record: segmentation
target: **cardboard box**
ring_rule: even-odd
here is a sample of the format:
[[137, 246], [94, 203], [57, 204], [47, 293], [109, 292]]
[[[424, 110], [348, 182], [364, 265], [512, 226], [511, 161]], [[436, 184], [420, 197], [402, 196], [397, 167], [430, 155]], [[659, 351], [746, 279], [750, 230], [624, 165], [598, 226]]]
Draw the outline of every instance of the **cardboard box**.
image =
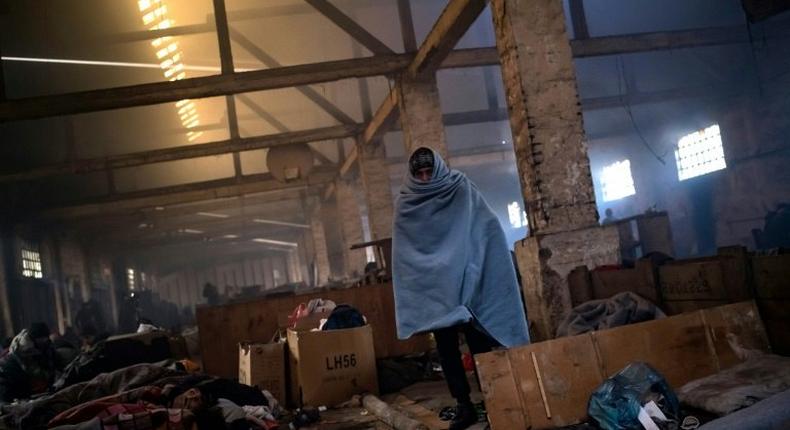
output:
[[350, 329], [325, 331], [311, 331], [288, 329], [287, 337], [292, 366], [291, 371], [292, 391], [297, 402], [302, 405], [323, 406], [332, 406], [349, 400], [353, 395], [367, 392], [377, 394], [378, 386], [372, 328], [369, 325]]
[[586, 418], [588, 397], [603, 381], [630, 363], [638, 361], [646, 362], [663, 374], [674, 390], [686, 383], [730, 367], [740, 362], [731, 345], [731, 340], [741, 348], [764, 351], [770, 351], [764, 327], [754, 302], [743, 302], [646, 322], [542, 342], [511, 349], [476, 355], [475, 359], [492, 430], [523, 428], [546, 429], [578, 424]]
[[285, 349], [285, 343], [239, 343], [239, 382], [251, 386], [257, 386], [262, 389], [268, 390], [284, 406], [286, 399], [286, 382]]

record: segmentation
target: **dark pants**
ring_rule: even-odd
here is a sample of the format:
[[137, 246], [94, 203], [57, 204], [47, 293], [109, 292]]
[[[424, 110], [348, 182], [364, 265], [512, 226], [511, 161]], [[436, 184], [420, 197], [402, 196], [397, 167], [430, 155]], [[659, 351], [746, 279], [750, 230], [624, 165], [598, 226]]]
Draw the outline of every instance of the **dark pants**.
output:
[[463, 332], [470, 351], [472, 355], [488, 352], [500, 345], [497, 341], [477, 329], [470, 324], [465, 324], [437, 330], [433, 332], [435, 338], [443, 372], [450, 392], [457, 402], [461, 403], [470, 401], [470, 389], [462, 361], [458, 336], [459, 332]]

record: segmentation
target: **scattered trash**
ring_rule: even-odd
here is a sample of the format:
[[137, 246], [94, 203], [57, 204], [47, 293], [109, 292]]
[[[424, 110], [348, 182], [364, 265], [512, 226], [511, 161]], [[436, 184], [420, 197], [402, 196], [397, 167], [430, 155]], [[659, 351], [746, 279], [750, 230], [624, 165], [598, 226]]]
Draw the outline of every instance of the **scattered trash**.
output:
[[309, 425], [317, 422], [320, 420], [320, 416], [319, 409], [310, 407], [306, 407], [298, 410], [297, 411], [293, 421], [289, 424], [289, 428], [295, 430]]
[[453, 406], [447, 406], [449, 407], [445, 407], [440, 410], [439, 415], [440, 420], [445, 421], [451, 421], [455, 418], [456, 414], [456, 408]]
[[646, 363], [637, 362], [630, 364], [616, 374], [605, 381], [592, 393], [588, 406], [588, 413], [599, 425], [603, 430], [623, 430], [645, 428], [649, 430], [658, 429], [655, 422], [677, 421], [679, 414], [679, 403], [675, 394], [669, 386], [664, 377]]
[[697, 429], [700, 425], [700, 420], [693, 416], [688, 416], [683, 419], [683, 420], [680, 427], [682, 430], [692, 430]]

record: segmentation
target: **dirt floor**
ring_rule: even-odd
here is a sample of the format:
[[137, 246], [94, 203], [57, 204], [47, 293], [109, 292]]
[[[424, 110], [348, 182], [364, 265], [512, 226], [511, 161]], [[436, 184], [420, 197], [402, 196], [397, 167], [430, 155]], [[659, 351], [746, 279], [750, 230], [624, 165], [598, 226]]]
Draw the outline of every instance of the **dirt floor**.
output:
[[[405, 388], [398, 393], [383, 396], [380, 398], [394, 408], [419, 421], [432, 430], [446, 430], [449, 426], [449, 422], [440, 420], [438, 415], [440, 410], [447, 406], [454, 406], [455, 402], [451, 397], [443, 380], [421, 382]], [[392, 428], [378, 420], [364, 409], [359, 407], [349, 407], [351, 408], [333, 409], [322, 413], [322, 419], [319, 424], [310, 428], [318, 430], [361, 429], [381, 430]], [[482, 400], [481, 394], [476, 389], [472, 394], [472, 401], [478, 402]], [[487, 427], [487, 423], [478, 423], [469, 430], [483, 430]], [[475, 386], [472, 382], [470, 385]]]

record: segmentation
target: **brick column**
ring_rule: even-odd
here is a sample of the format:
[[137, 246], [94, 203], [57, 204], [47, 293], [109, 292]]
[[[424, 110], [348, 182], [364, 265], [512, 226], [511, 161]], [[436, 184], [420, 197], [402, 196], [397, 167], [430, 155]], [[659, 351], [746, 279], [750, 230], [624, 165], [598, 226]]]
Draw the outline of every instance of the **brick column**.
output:
[[386, 160], [384, 144], [378, 141], [368, 145], [359, 144], [357, 149], [359, 156], [360, 174], [366, 198], [371, 235], [374, 240], [388, 238], [392, 236], [393, 203], [389, 172]]
[[567, 275], [576, 265], [593, 266], [619, 261], [619, 246], [616, 229], [598, 227], [594, 191], [587, 154], [571, 49], [566, 32], [562, 2], [555, 0], [491, 0], [491, 6], [502, 73], [508, 104], [517, 162], [531, 236], [520, 242], [515, 246], [523, 282], [523, 289], [534, 340], [553, 338], [556, 327], [571, 307], [567, 285]]
[[350, 250], [351, 245], [364, 242], [363, 236], [362, 221], [357, 196], [361, 190], [353, 180], [338, 179], [336, 182], [336, 193], [339, 219], [342, 235], [342, 242], [344, 259], [344, 274], [348, 277], [362, 276], [366, 260], [365, 249]]
[[405, 77], [399, 78], [398, 85], [400, 120], [403, 132], [403, 136], [407, 155], [410, 155], [413, 150], [422, 146], [429, 147], [439, 152], [447, 163], [448, 155], [438, 89], [435, 74], [425, 78], [415, 80]]
[[317, 285], [322, 285], [328, 281], [330, 274], [330, 269], [329, 256], [324, 225], [321, 215], [321, 209], [318, 205], [312, 212], [310, 221], [313, 256], [313, 262], [316, 267], [317, 277], [316, 281]]

